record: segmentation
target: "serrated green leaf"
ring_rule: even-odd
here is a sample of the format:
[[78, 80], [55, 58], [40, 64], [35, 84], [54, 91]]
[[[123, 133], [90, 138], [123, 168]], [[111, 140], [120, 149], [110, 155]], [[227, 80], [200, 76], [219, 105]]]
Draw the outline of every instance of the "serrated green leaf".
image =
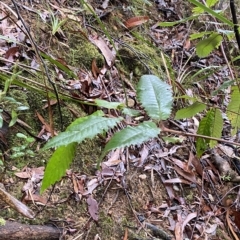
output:
[[204, 11], [201, 7], [194, 7], [192, 10], [193, 14], [195, 15], [199, 15], [205, 12]]
[[209, 35], [213, 33], [212, 31], [207, 31], [209, 32], [205, 32], [195, 33], [190, 35], [190, 39], [188, 40], [194, 40], [200, 38], [202, 38], [204, 36]]
[[218, 0], [206, 0], [206, 4], [208, 7], [212, 7], [218, 2], [220, 1]]
[[196, 52], [199, 57], [207, 57], [213, 50], [219, 46], [222, 40], [222, 36], [221, 35], [217, 33], [213, 33], [207, 38], [198, 42], [198, 44], [196, 46]]
[[[214, 113], [214, 117], [211, 129], [211, 137], [220, 138], [221, 138], [223, 127], [223, 120], [222, 115], [219, 109], [213, 109]], [[217, 141], [213, 140], [210, 140], [209, 143], [210, 148], [212, 148], [216, 146], [217, 145]]]
[[[212, 125], [214, 121], [214, 112], [212, 108], [211, 110], [209, 110], [205, 117], [200, 121], [199, 127], [197, 133], [198, 134], [207, 136], [211, 136], [212, 130]], [[196, 143], [197, 156], [199, 157], [206, 151], [209, 146], [209, 144], [210, 140], [208, 139], [198, 137]]]
[[237, 86], [232, 86], [231, 100], [227, 108], [227, 114], [228, 118], [231, 122], [232, 128], [231, 134], [234, 135], [235, 135], [237, 131], [240, 127], [240, 94], [239, 90]]
[[96, 106], [103, 107], [109, 109], [120, 109], [124, 107], [124, 104], [120, 102], [110, 102], [100, 99], [96, 99], [95, 102], [98, 105]]
[[47, 143], [44, 147], [43, 150], [48, 149], [54, 147], [58, 147], [62, 146], [67, 145], [70, 143], [76, 142], [79, 143], [86, 139], [91, 139], [96, 136], [96, 135], [108, 130], [108, 129], [113, 127], [123, 119], [121, 118], [109, 118], [98, 116], [90, 115], [90, 116], [82, 118], [76, 120], [68, 127], [66, 131], [61, 133], [53, 138], [49, 141]]
[[57, 149], [53, 154], [48, 163], [45, 171], [44, 176], [42, 183], [41, 189], [41, 193], [51, 185], [58, 181], [65, 175], [66, 171], [69, 167], [75, 155], [77, 144], [78, 143], [72, 143], [65, 146], [62, 146]]
[[153, 75], [143, 75], [140, 79], [140, 80], [137, 87], [137, 96], [142, 105], [145, 109], [148, 114], [152, 119], [161, 120], [166, 120], [170, 115], [173, 101], [171, 87], [166, 83], [160, 80], [157, 76]]
[[100, 158], [101, 161], [104, 156], [105, 156], [108, 151], [118, 148], [127, 147], [131, 145], [141, 144], [142, 143], [152, 138], [157, 137], [160, 132], [160, 130], [156, 125], [155, 123], [148, 121], [142, 123], [135, 127], [133, 127], [129, 126], [122, 130], [114, 134], [112, 138], [110, 140], [105, 147], [103, 152]]
[[202, 103], [198, 102], [193, 103], [192, 105], [182, 109], [178, 110], [176, 114], [175, 119], [178, 119], [189, 118], [202, 111], [206, 109], [206, 105]]

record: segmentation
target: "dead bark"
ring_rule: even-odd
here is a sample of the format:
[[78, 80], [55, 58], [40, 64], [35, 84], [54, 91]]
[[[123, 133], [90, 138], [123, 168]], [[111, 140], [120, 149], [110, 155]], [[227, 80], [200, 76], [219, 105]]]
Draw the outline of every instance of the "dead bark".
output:
[[6, 221], [6, 223], [4, 226], [0, 226], [0, 239], [3, 240], [55, 240], [59, 239], [61, 234], [61, 230], [57, 228], [49, 226], [33, 225], [21, 224], [16, 222]]

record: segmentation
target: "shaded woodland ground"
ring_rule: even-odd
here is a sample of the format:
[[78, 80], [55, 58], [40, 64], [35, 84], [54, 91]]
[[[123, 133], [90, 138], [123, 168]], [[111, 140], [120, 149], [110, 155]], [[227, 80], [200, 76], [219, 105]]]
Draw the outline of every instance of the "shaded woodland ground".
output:
[[[214, 16], [205, 13], [195, 19], [183, 20], [193, 15], [194, 6], [187, 1], [149, 1], [145, 0], [127, 1], [16, 1], [3, 0], [0, 5], [0, 75], [2, 92], [0, 96], [3, 122], [0, 133], [2, 153], [0, 169], [0, 180], [4, 187], [0, 187], [0, 196], [1, 222], [0, 233], [1, 239], [119, 239], [127, 240], [168, 239], [239, 239], [239, 217], [238, 134], [232, 134], [233, 124], [226, 114], [233, 90], [231, 86], [237, 86], [239, 70], [237, 63], [238, 50], [234, 36], [229, 38], [224, 35], [223, 40], [207, 57], [199, 57], [196, 53], [196, 48], [199, 38], [190, 39], [191, 34], [201, 34], [218, 30], [234, 32], [229, 26], [220, 25]], [[141, 76], [147, 74], [156, 75], [172, 87], [174, 99], [171, 116], [159, 126], [163, 130], [159, 136], [144, 143], [110, 151], [101, 164], [100, 170], [96, 168], [96, 164], [106, 144], [114, 133], [128, 126], [136, 126], [140, 121], [149, 120], [137, 98], [137, 85]], [[40, 188], [47, 162], [53, 154], [53, 150], [39, 151], [54, 136], [63, 131], [77, 118], [90, 115], [97, 110], [103, 110], [105, 114], [111, 117], [121, 116], [125, 119], [116, 127], [106, 133], [79, 144], [75, 158], [63, 178], [40, 195]], [[223, 117], [223, 127], [219, 141], [214, 143], [205, 139], [208, 148], [203, 149], [201, 156], [197, 155], [197, 135], [202, 119], [209, 113], [207, 109], [218, 109]], [[97, 106], [95, 99], [126, 104], [132, 113], [124, 113], [118, 109]], [[175, 119], [177, 111], [191, 105], [196, 101], [201, 103], [199, 111], [194, 108], [187, 109], [191, 117]], [[228, 1], [216, 1], [213, 9], [223, 11], [223, 15], [231, 21]], [[30, 234], [25, 230], [13, 230], [18, 228], [13, 223], [25, 224], [18, 229], [24, 229], [31, 225]], [[173, 26], [158, 26], [164, 22], [179, 22]], [[24, 205], [12, 199], [11, 196], [21, 201]], [[134, 110], [139, 111], [140, 115], [133, 115]], [[39, 226], [41, 231], [51, 235], [39, 234]], [[31, 237], [31, 231], [38, 233]], [[59, 101], [56, 97], [57, 90]]]

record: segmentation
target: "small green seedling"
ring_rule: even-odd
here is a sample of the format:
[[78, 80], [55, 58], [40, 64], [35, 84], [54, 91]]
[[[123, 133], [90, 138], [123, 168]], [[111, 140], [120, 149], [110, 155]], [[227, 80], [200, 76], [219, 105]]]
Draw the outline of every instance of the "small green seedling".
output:
[[52, 31], [52, 35], [54, 35], [58, 32], [61, 31], [61, 27], [66, 21], [66, 19], [60, 21], [52, 12], [51, 17], [51, 23]]
[[30, 137], [28, 137], [25, 135], [21, 133], [17, 133], [17, 135], [16, 136], [21, 139], [21, 144], [20, 146], [12, 147], [13, 154], [11, 156], [12, 159], [19, 158], [24, 156], [28, 156], [32, 157], [34, 156], [34, 152], [33, 151], [29, 149], [30, 145], [34, 140], [34, 138]]

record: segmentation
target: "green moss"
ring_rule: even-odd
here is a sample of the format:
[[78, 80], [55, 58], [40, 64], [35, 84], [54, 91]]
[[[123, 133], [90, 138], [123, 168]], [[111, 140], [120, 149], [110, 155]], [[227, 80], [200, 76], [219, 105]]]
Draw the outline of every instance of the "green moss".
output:
[[4, 226], [6, 223], [6, 221], [2, 218], [0, 218], [0, 226]]
[[132, 72], [136, 78], [138, 78], [145, 74], [154, 74], [160, 77], [166, 76], [165, 75], [163, 70], [164, 68], [162, 62], [160, 51], [153, 48], [146, 43], [139, 42], [139, 44], [138, 41], [134, 44], [130, 44], [125, 47], [119, 49], [118, 53], [121, 58], [123, 63], [124, 63], [124, 66], [122, 66], [120, 58], [119, 59], [119, 63], [118, 61], [117, 65], [122, 71], [127, 73]]
[[83, 68], [88, 70], [91, 69], [91, 66], [93, 59], [96, 59], [96, 62], [99, 67], [103, 66], [105, 62], [103, 55], [102, 55], [97, 47], [88, 40], [84, 34], [78, 29], [76, 28], [81, 26], [77, 26], [75, 22], [73, 27], [73, 22], [69, 21], [71, 22], [65, 24], [63, 28], [64, 32], [67, 36], [69, 49], [65, 52], [65, 56], [64, 56], [67, 61], [69, 65], [75, 66], [79, 68]]

